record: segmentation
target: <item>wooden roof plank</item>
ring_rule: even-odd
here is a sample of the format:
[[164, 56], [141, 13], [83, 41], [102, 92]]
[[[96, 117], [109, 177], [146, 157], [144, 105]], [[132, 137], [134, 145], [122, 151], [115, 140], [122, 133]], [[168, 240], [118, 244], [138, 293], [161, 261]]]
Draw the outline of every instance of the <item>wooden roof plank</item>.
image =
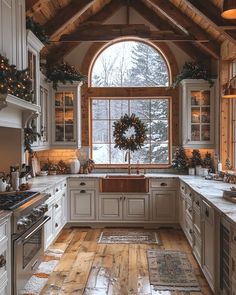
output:
[[69, 5], [64, 8], [60, 9], [55, 16], [44, 25], [45, 30], [50, 37], [52, 39], [61, 32], [62, 33], [70, 23], [72, 23], [90, 7], [95, 1], [96, 0], [81, 0], [78, 2], [77, 0], [73, 0]]
[[[93, 15], [86, 20], [86, 21], [97, 22], [103, 22], [110, 17], [120, 8], [124, 5], [124, 1], [122, 0], [112, 0], [109, 4], [105, 5], [97, 14]], [[59, 43], [52, 51], [51, 50], [47, 56], [47, 60], [51, 62], [49, 63], [54, 63], [60, 61], [62, 57], [69, 53], [74, 48], [80, 44], [77, 42], [66, 42], [62, 44], [59, 41]]]
[[226, 25], [226, 24], [230, 25], [235, 25], [236, 21], [232, 21], [223, 20], [220, 15], [220, 10], [216, 8], [212, 11], [213, 8], [210, 6], [211, 4], [204, 0], [204, 4], [197, 0], [181, 0], [196, 13], [201, 16], [213, 27], [222, 34], [223, 34], [226, 39], [231, 42], [235, 44], [236, 44], [236, 40], [231, 34], [231, 33], [225, 31], [221, 26], [222, 25]]
[[[132, 2], [131, 0], [131, 7], [135, 10], [145, 19], [152, 25], [156, 28], [162, 30], [169, 30], [179, 34], [183, 31], [179, 30], [176, 26], [171, 25], [167, 22], [163, 20], [160, 16], [142, 2], [137, 0], [133, 0]], [[199, 51], [199, 48], [196, 47], [194, 43], [192, 44], [189, 42], [174, 42], [174, 44], [182, 50], [190, 57], [195, 60], [204, 60], [210, 55], [208, 51]]]
[[200, 40], [209, 38], [210, 42], [202, 44], [201, 43], [201, 47], [206, 49], [207, 52], [211, 54], [211, 56], [217, 59], [219, 58], [220, 54], [220, 44], [218, 43], [209, 36], [206, 31], [205, 31], [197, 24], [174, 5], [169, 1], [163, 0], [145, 0], [148, 2], [153, 6], [157, 8], [165, 17], [171, 21], [172, 25], [178, 27], [182, 27], [183, 29], [184, 30], [188, 32], [190, 36], [192, 36], [196, 38], [196, 40]]

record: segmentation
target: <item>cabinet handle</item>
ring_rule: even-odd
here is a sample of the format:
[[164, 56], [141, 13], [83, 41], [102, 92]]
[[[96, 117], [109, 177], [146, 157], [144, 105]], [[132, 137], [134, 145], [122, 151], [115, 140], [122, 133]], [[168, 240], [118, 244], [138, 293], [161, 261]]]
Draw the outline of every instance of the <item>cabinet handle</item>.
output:
[[199, 201], [196, 201], [196, 205], [199, 206], [200, 206], [200, 205]]
[[81, 182], [80, 185], [83, 186], [87, 184], [85, 182]]
[[193, 234], [193, 232], [191, 228], [189, 231], [190, 234]]
[[86, 193], [86, 190], [80, 190], [80, 193]]
[[120, 201], [122, 201], [122, 197], [120, 197]]
[[207, 208], [205, 211], [206, 218], [207, 217], [209, 217], [209, 212]]
[[64, 193], [63, 196], [64, 197], [67, 195]]
[[58, 227], [58, 223], [55, 223], [55, 227], [57, 228]]
[[184, 190], [184, 187], [181, 187], [182, 190]]
[[50, 199], [51, 195], [52, 196], [50, 192], [48, 195]]
[[190, 198], [192, 195], [190, 192], [189, 194]]
[[59, 191], [57, 187], [56, 192], [58, 192]]
[[4, 255], [0, 255], [0, 268], [4, 267], [5, 265], [6, 267], [6, 257], [5, 259]]
[[164, 182], [159, 185], [163, 187], [168, 185], [166, 184], [168, 183], [164, 183]]
[[58, 208], [60, 206], [57, 204], [55, 204], [55, 208]]
[[126, 200], [126, 197], [124, 197], [124, 200]]
[[66, 187], [66, 183], [65, 182], [64, 187]]

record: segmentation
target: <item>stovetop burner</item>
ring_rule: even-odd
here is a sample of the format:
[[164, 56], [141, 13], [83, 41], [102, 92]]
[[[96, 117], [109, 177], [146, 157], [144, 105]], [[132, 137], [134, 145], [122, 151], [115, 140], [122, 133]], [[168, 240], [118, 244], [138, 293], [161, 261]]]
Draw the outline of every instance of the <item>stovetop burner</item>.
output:
[[2, 194], [0, 196], [0, 209], [3, 210], [13, 210], [19, 207], [25, 203], [27, 202], [38, 194], [38, 192], [33, 192], [29, 191], [31, 192], [23, 192], [8, 194], [10, 193]]

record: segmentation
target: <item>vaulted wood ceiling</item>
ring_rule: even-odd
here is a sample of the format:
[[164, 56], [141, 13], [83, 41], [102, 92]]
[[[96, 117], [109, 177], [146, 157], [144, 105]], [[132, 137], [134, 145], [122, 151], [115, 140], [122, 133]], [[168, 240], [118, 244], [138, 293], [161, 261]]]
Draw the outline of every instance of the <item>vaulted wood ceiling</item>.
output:
[[[223, 0], [113, 0], [26, 0], [26, 5], [27, 15], [33, 17], [33, 19], [43, 25], [47, 33], [50, 37], [51, 42], [42, 53], [52, 62], [60, 60], [82, 41], [96, 42], [107, 41], [113, 38], [121, 36], [135, 36], [150, 39], [161, 42], [172, 42], [187, 53], [191, 57], [195, 59], [208, 59], [212, 57], [216, 59], [220, 57], [220, 46], [222, 42], [227, 41], [236, 45], [236, 20], [225, 20], [221, 18], [221, 8]], [[126, 26], [118, 25], [104, 25], [104, 22], [112, 16], [122, 6], [127, 7]], [[143, 24], [135, 27], [129, 24], [129, 15], [130, 7], [144, 17], [156, 30], [152, 30]]]

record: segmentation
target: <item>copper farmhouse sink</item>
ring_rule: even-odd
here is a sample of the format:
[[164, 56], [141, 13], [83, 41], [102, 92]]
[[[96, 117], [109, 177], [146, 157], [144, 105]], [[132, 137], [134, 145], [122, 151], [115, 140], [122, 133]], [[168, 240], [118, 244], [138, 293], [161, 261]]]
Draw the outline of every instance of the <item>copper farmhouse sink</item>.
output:
[[109, 175], [104, 178], [100, 179], [100, 192], [107, 192], [120, 193], [118, 192], [125, 193], [145, 193], [149, 191], [149, 180], [143, 175]]

